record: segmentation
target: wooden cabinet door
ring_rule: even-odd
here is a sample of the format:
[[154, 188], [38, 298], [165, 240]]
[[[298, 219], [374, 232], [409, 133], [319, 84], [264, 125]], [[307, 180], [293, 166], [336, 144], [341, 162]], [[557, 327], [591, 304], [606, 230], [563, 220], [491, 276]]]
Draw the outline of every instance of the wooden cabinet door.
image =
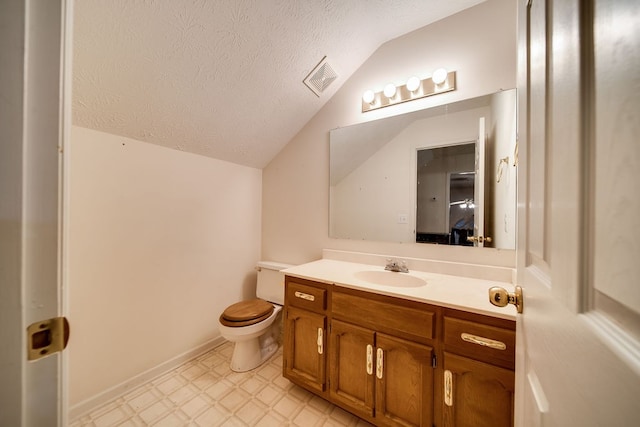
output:
[[387, 425], [418, 426], [431, 427], [433, 423], [433, 403], [434, 369], [432, 365], [433, 349], [428, 346], [404, 340], [380, 333], [376, 333], [376, 361], [374, 365], [374, 373], [376, 377], [376, 404], [375, 417], [379, 425]]
[[347, 408], [355, 414], [366, 418], [373, 416], [375, 361], [374, 334], [371, 330], [336, 320], [332, 320], [330, 336], [329, 376], [330, 380], [329, 395], [332, 400]]
[[292, 307], [287, 307], [285, 313], [285, 324], [283, 368], [284, 376], [296, 383], [313, 391], [324, 392], [326, 383], [326, 316]]
[[508, 427], [513, 426], [514, 416], [514, 385], [515, 375], [513, 371], [450, 353], [444, 352], [444, 386], [443, 427]]

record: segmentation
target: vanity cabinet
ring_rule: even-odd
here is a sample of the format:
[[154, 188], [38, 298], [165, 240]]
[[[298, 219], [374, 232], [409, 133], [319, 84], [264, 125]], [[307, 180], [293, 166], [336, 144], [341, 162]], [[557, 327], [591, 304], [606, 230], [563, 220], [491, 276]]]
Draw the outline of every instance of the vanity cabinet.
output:
[[374, 359], [375, 333], [371, 330], [337, 320], [333, 320], [331, 324], [330, 341], [330, 388], [329, 393], [331, 400], [340, 404], [359, 416], [365, 418], [372, 417], [374, 413]]
[[327, 313], [327, 285], [287, 277], [285, 285], [284, 329], [283, 344], [283, 372], [284, 376], [299, 385], [313, 392], [323, 395], [326, 389], [326, 334], [328, 322]]
[[431, 426], [433, 417], [432, 407], [429, 403], [433, 401], [433, 374], [432, 359], [433, 351], [431, 347], [370, 330], [333, 319], [331, 323], [330, 344], [330, 385], [329, 392], [330, 400], [364, 419], [373, 420], [377, 425], [386, 426], [404, 425], [413, 426]]
[[515, 322], [449, 310], [444, 313], [444, 328], [443, 377], [444, 388], [443, 423], [443, 427], [508, 427], [514, 424], [514, 394]]
[[335, 286], [331, 294], [331, 307], [329, 358], [330, 384], [329, 389], [330, 400], [379, 425], [431, 426], [433, 422], [433, 392], [434, 388], [433, 347], [429, 345], [433, 342], [435, 329], [435, 308], [425, 304]]
[[401, 298], [285, 276], [285, 326], [283, 371], [286, 378], [345, 409], [378, 426], [444, 426], [448, 427], [483, 426], [513, 426], [515, 322], [451, 309]]

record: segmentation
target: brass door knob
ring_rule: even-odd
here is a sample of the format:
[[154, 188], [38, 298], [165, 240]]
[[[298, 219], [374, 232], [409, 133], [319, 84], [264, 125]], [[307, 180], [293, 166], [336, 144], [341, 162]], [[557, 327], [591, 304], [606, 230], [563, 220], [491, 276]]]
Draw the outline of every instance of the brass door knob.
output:
[[489, 299], [492, 304], [499, 307], [503, 307], [509, 304], [515, 305], [518, 313], [522, 313], [523, 309], [523, 296], [522, 289], [519, 285], [515, 287], [515, 292], [510, 293], [502, 287], [493, 287], [489, 289]]

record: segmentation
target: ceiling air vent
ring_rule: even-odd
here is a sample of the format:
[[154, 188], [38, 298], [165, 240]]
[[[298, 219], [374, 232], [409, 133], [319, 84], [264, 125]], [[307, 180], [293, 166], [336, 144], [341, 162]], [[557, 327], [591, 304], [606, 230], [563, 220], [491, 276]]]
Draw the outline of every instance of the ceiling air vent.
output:
[[319, 97], [322, 92], [337, 78], [337, 74], [335, 72], [327, 62], [327, 57], [325, 56], [320, 62], [309, 74], [303, 81], [306, 86], [315, 94]]

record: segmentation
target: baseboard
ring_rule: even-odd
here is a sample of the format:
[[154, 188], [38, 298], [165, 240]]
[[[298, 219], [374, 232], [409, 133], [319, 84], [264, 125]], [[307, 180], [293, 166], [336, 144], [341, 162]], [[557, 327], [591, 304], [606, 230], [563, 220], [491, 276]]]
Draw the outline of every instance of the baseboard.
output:
[[217, 337], [193, 349], [179, 355], [152, 368], [83, 401], [69, 407], [67, 419], [71, 422], [104, 404], [129, 392], [133, 389], [169, 371], [194, 358], [199, 356], [224, 343], [226, 340], [221, 337]]

